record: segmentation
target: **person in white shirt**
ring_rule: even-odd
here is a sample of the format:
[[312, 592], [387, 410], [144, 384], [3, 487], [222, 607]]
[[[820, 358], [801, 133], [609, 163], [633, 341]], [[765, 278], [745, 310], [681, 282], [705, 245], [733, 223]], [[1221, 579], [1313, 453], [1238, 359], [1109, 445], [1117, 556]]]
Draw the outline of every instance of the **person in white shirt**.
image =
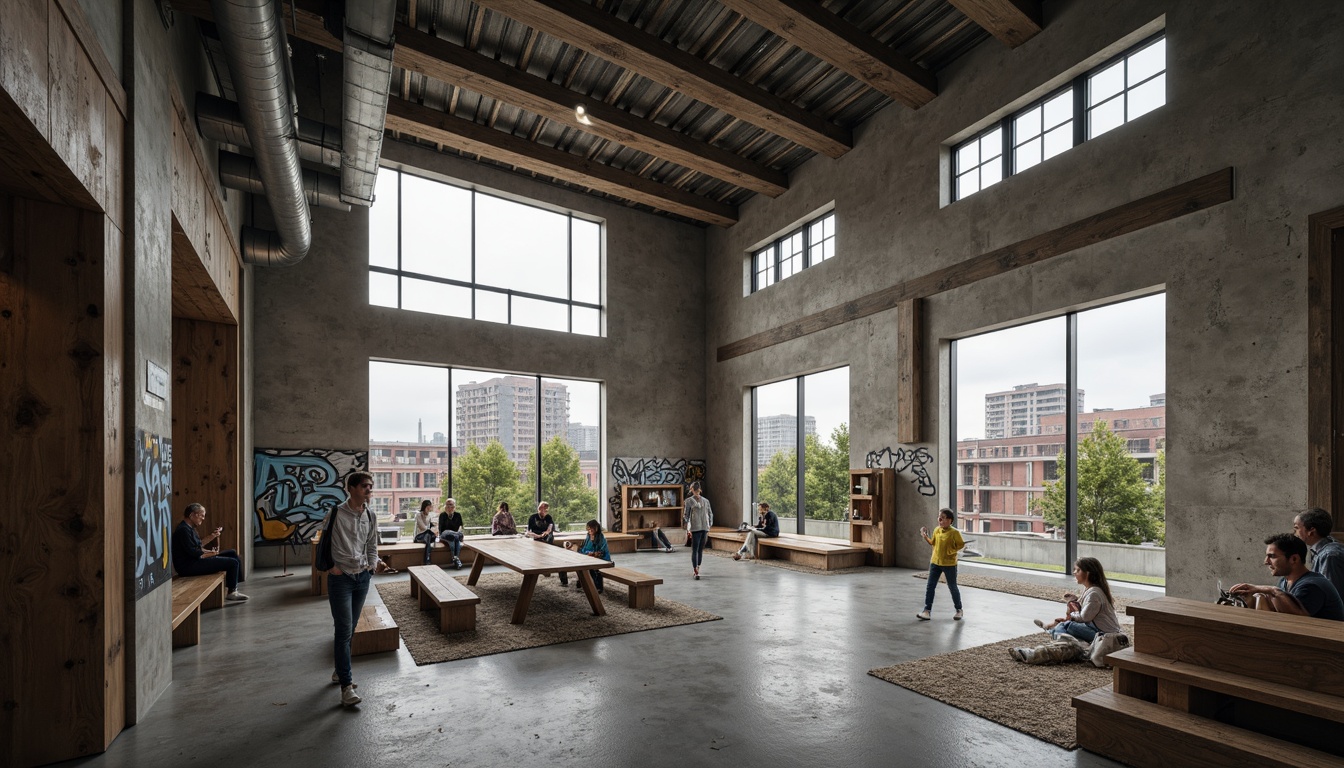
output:
[[354, 472], [346, 480], [347, 501], [333, 509], [324, 523], [324, 529], [330, 537], [330, 548], [334, 566], [327, 574], [329, 603], [334, 622], [334, 646], [335, 668], [331, 681], [341, 685], [341, 703], [348, 707], [359, 704], [362, 699], [355, 692], [351, 668], [351, 645], [355, 624], [361, 612], [371, 581], [371, 575], [389, 570], [377, 555], [377, 524], [367, 502], [374, 487], [372, 477], [368, 472]]

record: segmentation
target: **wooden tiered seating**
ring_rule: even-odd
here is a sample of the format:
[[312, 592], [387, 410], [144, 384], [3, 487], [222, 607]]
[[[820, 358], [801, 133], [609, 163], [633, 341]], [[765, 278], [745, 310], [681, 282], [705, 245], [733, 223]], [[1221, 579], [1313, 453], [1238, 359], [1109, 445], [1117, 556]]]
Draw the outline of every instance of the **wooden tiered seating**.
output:
[[1074, 698], [1079, 746], [1133, 766], [1171, 766], [1172, 755], [1180, 755], [1181, 765], [1224, 766], [1235, 765], [1338, 766], [1344, 763], [1344, 646], [1344, 623], [1164, 597], [1128, 607], [1135, 619], [1134, 646], [1107, 656], [1114, 669], [1113, 691], [1102, 689]]
[[[785, 560], [821, 570], [834, 570], [865, 565], [869, 549], [865, 546], [856, 546], [847, 541], [824, 537], [784, 533], [777, 537], [757, 540], [759, 557]], [[709, 533], [710, 547], [735, 550], [740, 548], [746, 536], [745, 532], [727, 528], [712, 528]]]

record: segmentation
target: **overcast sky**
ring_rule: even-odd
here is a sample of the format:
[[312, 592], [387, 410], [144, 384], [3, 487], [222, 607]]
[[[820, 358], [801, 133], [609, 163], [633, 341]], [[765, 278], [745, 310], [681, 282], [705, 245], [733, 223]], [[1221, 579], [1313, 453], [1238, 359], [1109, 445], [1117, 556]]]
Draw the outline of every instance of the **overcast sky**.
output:
[[[841, 423], [849, 424], [849, 367], [844, 367], [804, 376], [805, 415], [816, 418], [816, 433], [823, 442], [828, 442], [833, 429]], [[797, 379], [790, 379], [756, 388], [758, 417], [785, 414], [794, 415], [797, 411]]]

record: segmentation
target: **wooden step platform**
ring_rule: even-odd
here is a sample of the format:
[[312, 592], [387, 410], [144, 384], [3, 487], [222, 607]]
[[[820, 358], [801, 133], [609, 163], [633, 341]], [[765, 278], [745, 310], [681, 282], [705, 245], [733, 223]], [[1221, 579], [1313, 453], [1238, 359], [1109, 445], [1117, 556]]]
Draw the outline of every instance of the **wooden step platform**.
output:
[[351, 655], [356, 656], [397, 650], [400, 644], [399, 628], [382, 602], [377, 604], [367, 604], [363, 607], [351, 641]]
[[629, 607], [633, 609], [645, 609], [655, 607], [655, 586], [664, 583], [662, 578], [650, 576], [627, 568], [615, 567], [600, 570], [604, 580], [610, 580], [627, 586]]
[[[777, 537], [757, 540], [760, 557], [779, 559], [822, 570], [834, 570], [865, 565], [869, 551], [868, 547], [854, 545], [844, 540], [825, 537], [786, 533], [782, 533]], [[747, 533], [724, 527], [711, 529], [709, 533], [710, 546], [714, 548], [735, 550], [741, 547]]]

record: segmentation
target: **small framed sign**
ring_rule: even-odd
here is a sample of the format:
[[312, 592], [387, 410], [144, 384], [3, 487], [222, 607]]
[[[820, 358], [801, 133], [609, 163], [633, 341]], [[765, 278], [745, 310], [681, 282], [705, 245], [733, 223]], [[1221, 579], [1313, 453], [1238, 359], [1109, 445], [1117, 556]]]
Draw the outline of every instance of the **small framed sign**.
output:
[[152, 361], [147, 361], [146, 392], [164, 400], [168, 398], [169, 388], [169, 372]]

